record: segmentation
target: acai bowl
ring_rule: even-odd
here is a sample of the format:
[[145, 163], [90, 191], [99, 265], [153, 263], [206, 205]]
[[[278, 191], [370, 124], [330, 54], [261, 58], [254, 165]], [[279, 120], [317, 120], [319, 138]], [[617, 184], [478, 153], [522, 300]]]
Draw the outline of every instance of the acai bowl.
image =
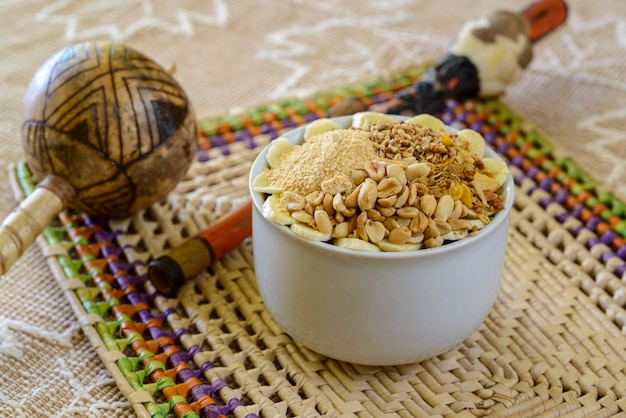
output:
[[[505, 163], [476, 132], [453, 130], [434, 117], [423, 115], [414, 118], [365, 112], [356, 115], [320, 120], [293, 130], [275, 140], [258, 155], [251, 168], [249, 185], [253, 203], [253, 242], [255, 271], [261, 296], [272, 317], [292, 338], [316, 352], [338, 360], [369, 365], [395, 365], [419, 361], [442, 353], [463, 342], [482, 322], [493, 305], [499, 288], [504, 262], [510, 211], [513, 204], [514, 185]], [[408, 137], [418, 131], [431, 141], [419, 141], [407, 148], [396, 140], [390, 141], [385, 129], [394, 129]], [[320, 155], [296, 154], [305, 142], [320, 143], [316, 145]], [[362, 138], [361, 130], [378, 141], [373, 158]], [[437, 160], [441, 167], [457, 164], [456, 174], [437, 174]], [[427, 179], [428, 175], [454, 178], [443, 186]], [[309, 188], [316, 181], [323, 184], [322, 198]], [[420, 162], [425, 148], [441, 155]], [[373, 204], [371, 189], [376, 182], [376, 198]], [[291, 191], [285, 186], [289, 181], [297, 185]], [[330, 139], [340, 146], [327, 146]], [[333, 159], [343, 161], [336, 166]]]

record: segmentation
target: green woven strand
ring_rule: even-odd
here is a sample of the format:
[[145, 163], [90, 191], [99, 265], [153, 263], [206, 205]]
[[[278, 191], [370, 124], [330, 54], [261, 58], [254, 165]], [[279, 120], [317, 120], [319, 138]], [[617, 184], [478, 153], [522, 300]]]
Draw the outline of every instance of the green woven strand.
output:
[[97, 302], [90, 300], [83, 300], [82, 304], [86, 312], [90, 314], [94, 314], [98, 315], [103, 318], [106, 316], [110, 308], [109, 303], [105, 301]]
[[116, 364], [123, 375], [129, 383], [131, 387], [135, 390], [143, 390], [144, 388], [143, 382], [146, 376], [145, 370], [136, 370], [137, 362], [136, 363], [137, 358], [124, 357], [117, 360]]
[[[181, 403], [187, 403], [187, 402], [186, 398], [180, 395], [173, 395], [169, 400], [170, 411], [171, 409], [172, 411], [176, 404]], [[198, 413], [192, 411], [188, 411], [182, 415], [182, 417], [187, 418], [200, 418], [199, 414], [196, 414]]]
[[156, 384], [159, 391], [161, 391], [166, 388], [175, 386], [176, 382], [171, 378], [167, 376], [164, 376], [159, 379], [158, 380]]
[[167, 418], [170, 411], [169, 404], [158, 404], [151, 402], [144, 404], [146, 410], [152, 418]]
[[26, 162], [22, 160], [16, 167], [16, 172], [18, 181], [21, 187], [26, 195], [30, 195], [34, 190], [36, 185], [36, 181], [33, 176]]
[[82, 281], [86, 282], [91, 279], [91, 276], [79, 273], [83, 265], [82, 260], [76, 260], [66, 256], [58, 256], [57, 260], [62, 268], [64, 274], [68, 279], [77, 278]]
[[[154, 371], [158, 370], [165, 371], [166, 367], [165, 363], [161, 361], [156, 359], [151, 359], [145, 367], [146, 374], [151, 375]], [[143, 364], [143, 360], [150, 358], [155, 356], [155, 354], [149, 350], [145, 349], [140, 353], [139, 358]]]
[[116, 339], [114, 335], [115, 335], [115, 331], [112, 331], [109, 325], [110, 323], [101, 322], [97, 322], [94, 326], [101, 339], [106, 347], [109, 351], [113, 351], [117, 350], [122, 351], [125, 349], [126, 345], [125, 340], [121, 339]]

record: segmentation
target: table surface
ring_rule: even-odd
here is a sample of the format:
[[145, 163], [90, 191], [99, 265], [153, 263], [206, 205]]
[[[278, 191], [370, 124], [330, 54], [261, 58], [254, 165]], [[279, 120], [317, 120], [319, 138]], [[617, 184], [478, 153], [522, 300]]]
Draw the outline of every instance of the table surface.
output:
[[[166, 2], [162, 0], [115, 2], [92, 0], [79, 2], [31, 0], [21, 1], [0, 1], [0, 113], [0, 165], [4, 167], [24, 159], [20, 140], [22, 99], [28, 82], [40, 64], [56, 51], [68, 45], [91, 39], [112, 39], [138, 49], [168, 68], [175, 67], [175, 76], [188, 93], [198, 117], [217, 116], [235, 108], [243, 108], [295, 96], [302, 97], [334, 87], [387, 75], [411, 66], [433, 62], [441, 57], [464, 21], [489, 14], [503, 5], [495, 0], [474, 0], [469, 7], [458, 7], [459, 1], [351, 0], [305, 2], [296, 0], [277, 2], [266, 0]], [[569, 0], [570, 13], [567, 25], [534, 46], [535, 58], [520, 80], [508, 89], [501, 100], [526, 121], [535, 126], [552, 141], [560, 153], [571, 156], [585, 170], [619, 196], [626, 197], [626, 148], [622, 145], [626, 137], [626, 2], [619, 0]], [[47, 266], [40, 250], [33, 245], [0, 281], [0, 287], [5, 289], [0, 296], [0, 376], [12, 376], [0, 380], [0, 410], [14, 416], [132, 416], [132, 410], [81, 330], [73, 312]], [[0, 173], [0, 216], [4, 219], [15, 205], [5, 170]], [[524, 8], [526, 1], [509, 1], [506, 5], [516, 11]]]

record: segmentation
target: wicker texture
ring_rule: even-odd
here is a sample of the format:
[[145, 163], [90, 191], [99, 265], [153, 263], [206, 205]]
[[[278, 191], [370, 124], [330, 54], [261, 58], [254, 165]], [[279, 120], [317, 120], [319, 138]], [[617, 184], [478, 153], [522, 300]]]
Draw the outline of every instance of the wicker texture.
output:
[[[626, 320], [626, 287], [621, 279], [625, 266], [624, 218], [626, 206], [566, 158], [555, 156], [549, 142], [496, 101], [451, 103], [442, 118], [452, 125], [480, 130], [491, 145], [508, 158], [517, 186], [503, 281], [496, 304], [483, 324], [457, 348], [422, 363], [393, 367], [368, 367], [329, 360], [297, 344], [279, 328], [265, 309], [255, 283], [251, 246], [248, 241], [185, 286], [174, 300], [157, 294], [145, 274], [147, 261], [192, 236], [247, 198], [247, 174], [258, 151], [284, 130], [323, 115], [325, 109], [345, 95], [359, 95], [375, 103], [420, 75], [420, 69], [400, 74], [397, 78], [360, 84], [339, 92], [262, 106], [240, 114], [202, 121], [198, 157], [187, 177], [166, 200], [128, 219], [110, 220], [65, 212], [38, 242], [57, 281], [63, 289], [87, 337], [139, 417], [182, 417], [375, 416], [404, 417], [451, 416], [588, 417], [625, 416]], [[24, 163], [12, 169], [16, 195], [29, 194], [35, 184]]]

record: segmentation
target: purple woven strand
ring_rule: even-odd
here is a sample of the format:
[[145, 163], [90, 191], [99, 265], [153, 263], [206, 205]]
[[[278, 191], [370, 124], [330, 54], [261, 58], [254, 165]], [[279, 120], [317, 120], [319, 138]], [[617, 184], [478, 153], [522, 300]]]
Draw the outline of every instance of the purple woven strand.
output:
[[617, 257], [615, 253], [612, 251], [609, 250], [604, 252], [601, 255], [601, 259], [604, 264], [608, 263], [609, 260], [615, 257]]
[[290, 119], [287, 119], [283, 121], [282, 122], [283, 129], [292, 129], [298, 126], [296, 122]]
[[220, 405], [212, 404], [214, 405], [210, 405], [203, 408], [203, 413], [210, 418], [218, 418], [222, 416], [224, 416], [230, 413], [231, 409], [229, 405]]
[[607, 229], [601, 236], [601, 238], [602, 242], [609, 246], [611, 246], [614, 240], [620, 236], [612, 229]]
[[210, 140], [212, 147], [221, 147], [227, 145], [227, 142], [223, 135], [217, 135], [213, 137]]
[[111, 261], [107, 264], [114, 275], [121, 272], [126, 272], [130, 271], [136, 267], [144, 264], [143, 261], [137, 260], [130, 263], [122, 261]]
[[115, 281], [121, 289], [125, 289], [128, 286], [132, 286], [136, 288], [140, 288], [148, 279], [147, 273], [142, 275], [121, 275], [116, 277]]
[[570, 194], [567, 190], [563, 188], [560, 188], [556, 191], [555, 196], [555, 200], [560, 204], [564, 206]]
[[125, 233], [121, 230], [115, 230], [117, 231], [108, 232], [110, 231], [105, 231], [95, 232], [94, 235], [95, 240], [98, 242], [107, 241], [105, 242], [113, 243], [116, 237]]
[[591, 216], [585, 224], [585, 227], [591, 231], [595, 231], [598, 225], [604, 221], [599, 217], [597, 216]]
[[123, 253], [124, 253], [124, 249], [120, 247], [110, 246], [102, 246], [101, 249], [101, 253], [103, 258], [106, 258], [110, 256], [114, 256], [118, 258], [122, 257]]
[[210, 160], [210, 159], [208, 155], [205, 151], [198, 151], [196, 154], [197, 160], [202, 163], [202, 162], [206, 162]]

